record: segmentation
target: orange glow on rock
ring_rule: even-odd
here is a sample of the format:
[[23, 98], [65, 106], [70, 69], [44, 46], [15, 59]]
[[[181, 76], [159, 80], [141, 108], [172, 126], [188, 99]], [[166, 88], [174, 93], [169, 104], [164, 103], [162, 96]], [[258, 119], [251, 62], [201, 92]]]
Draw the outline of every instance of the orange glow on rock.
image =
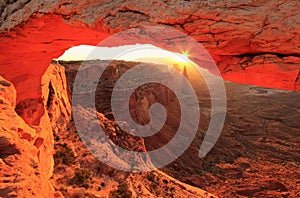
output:
[[25, 23], [19, 26], [15, 29], [2, 35], [0, 45], [1, 52], [0, 57], [0, 75], [12, 82], [16, 88], [17, 92], [17, 102], [29, 98], [37, 98], [41, 97], [41, 77], [44, 73], [49, 65], [52, 59], [58, 57], [64, 53], [64, 51], [73, 46], [82, 44], [97, 45], [100, 41], [109, 36], [109, 34], [101, 32], [85, 27], [72, 27], [68, 24], [59, 16], [51, 14], [52, 15], [35, 16]]
[[[65, 50], [77, 45], [96, 45], [103, 40], [111, 35], [110, 34], [89, 28], [84, 26], [78, 27], [73, 27], [63, 20], [61, 16], [50, 14], [40, 16], [34, 15], [31, 19], [12, 30], [1, 34], [1, 38], [0, 47], [1, 51], [0, 58], [0, 75], [13, 83], [17, 91], [17, 102], [30, 98], [41, 98], [41, 78], [53, 58], [57, 58], [63, 54]], [[221, 62], [222, 60], [221, 56], [217, 56], [212, 49], [210, 52], [217, 63], [223, 78], [235, 82], [282, 89], [300, 90], [299, 73], [298, 65], [292, 65], [286, 64], [281, 67], [281, 63], [275, 64], [264, 63], [260, 65], [254, 65], [243, 70], [236, 66], [228, 71], [228, 67], [223, 67]], [[127, 39], [115, 39], [113, 43], [109, 41], [102, 43], [107, 47], [135, 44], [137, 43], [146, 44], [152, 44], [158, 47], [174, 52], [181, 53], [183, 57], [187, 57], [192, 61], [202, 67], [206, 67], [205, 63], [210, 61], [210, 59], [202, 59], [203, 65], [197, 57], [201, 57], [200, 50], [188, 42], [185, 46], [181, 46], [168, 45], [168, 43], [163, 43], [163, 36], [166, 32], [160, 32], [155, 35], [157, 39], [156, 41], [138, 38], [136, 35]], [[227, 59], [228, 65], [232, 65], [233, 59]], [[213, 73], [219, 73], [211, 71], [208, 64], [207, 68]]]

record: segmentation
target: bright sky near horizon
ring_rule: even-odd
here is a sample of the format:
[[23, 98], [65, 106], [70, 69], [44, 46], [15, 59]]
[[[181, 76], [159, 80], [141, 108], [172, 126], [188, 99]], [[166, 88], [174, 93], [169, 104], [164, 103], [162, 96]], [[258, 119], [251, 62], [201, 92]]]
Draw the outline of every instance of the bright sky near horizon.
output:
[[178, 70], [179, 68], [182, 72], [184, 67], [187, 69], [189, 78], [200, 85], [199, 82], [203, 82], [199, 79], [205, 75], [206, 81], [214, 81], [217, 77], [205, 69], [202, 68], [188, 58], [192, 55], [188, 51], [179, 53], [176, 53], [165, 50], [150, 44], [137, 44], [133, 45], [127, 45], [116, 47], [100, 47], [87, 45], [83, 45], [75, 46], [66, 50], [64, 54], [55, 60], [64, 60], [68, 61], [73, 60], [121, 60], [129, 61], [146, 62], [158, 64], [162, 64], [171, 66], [178, 65]]
[[137, 44], [133, 45], [128, 45], [116, 47], [100, 47], [87, 45], [83, 45], [75, 46], [65, 51], [65, 53], [56, 60], [93, 60], [97, 59], [104, 60], [115, 60], [136, 61], [149, 62], [153, 63], [168, 64], [176, 64], [174, 63], [180, 64], [191, 63], [188, 57], [189, 55], [187, 52], [183, 53], [176, 53], [165, 50], [150, 44]]

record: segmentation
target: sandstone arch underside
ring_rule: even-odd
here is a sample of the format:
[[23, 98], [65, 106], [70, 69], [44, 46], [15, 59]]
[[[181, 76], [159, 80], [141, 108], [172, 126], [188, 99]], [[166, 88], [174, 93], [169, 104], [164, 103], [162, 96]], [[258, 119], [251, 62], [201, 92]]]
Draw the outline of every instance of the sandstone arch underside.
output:
[[[194, 38], [206, 48], [216, 62], [224, 78], [235, 82], [252, 84], [283, 89], [300, 90], [299, 70], [300, 62], [300, 15], [299, 10], [300, 2], [296, 0], [270, 1], [234, 1], [230, 2], [212, 1], [180, 1], [176, 0], [166, 1], [99, 1], [83, 0], [74, 2], [65, 0], [61, 1], [51, 0], [44, 1], [34, 0], [18, 0], [14, 1], [2, 1], [0, 9], [1, 15], [0, 74], [5, 78], [13, 83], [17, 91], [17, 102], [25, 99], [40, 97], [41, 78], [52, 59], [58, 57], [67, 49], [75, 45], [84, 44], [95, 45], [108, 36], [125, 29], [147, 25], [158, 25], [173, 27]], [[164, 48], [165, 41], [161, 40], [157, 44]], [[167, 48], [172, 51], [176, 49]]]

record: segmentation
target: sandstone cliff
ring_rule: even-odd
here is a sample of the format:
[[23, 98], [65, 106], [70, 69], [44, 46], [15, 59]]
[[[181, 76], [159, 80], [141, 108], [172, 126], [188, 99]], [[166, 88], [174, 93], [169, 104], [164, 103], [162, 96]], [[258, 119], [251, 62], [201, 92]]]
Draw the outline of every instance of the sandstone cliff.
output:
[[[43, 76], [41, 82], [42, 98], [21, 100], [16, 106], [16, 91], [12, 83], [0, 77], [0, 99], [1, 117], [0, 122], [1, 126], [0, 133], [0, 159], [0, 196], [5, 197], [74, 197], [78, 196], [97, 197], [111, 197], [129, 193], [133, 197], [155, 197], [159, 196], [192, 197], [214, 197], [214, 195], [202, 190], [180, 182], [164, 173], [157, 171], [150, 173], [129, 173], [116, 170], [96, 159], [85, 146], [78, 136], [74, 122], [69, 122], [71, 115], [71, 105], [69, 99], [69, 91], [64, 68], [58, 64], [50, 64]], [[116, 144], [129, 150], [140, 151], [146, 151], [143, 139], [129, 135], [120, 129], [117, 124], [109, 120], [102, 113], [97, 113], [98, 120], [94, 120], [102, 127], [109, 138]], [[79, 106], [74, 109], [80, 113], [82, 123], [90, 123], [91, 113]], [[112, 160], [118, 160], [126, 166], [127, 161], [122, 162], [117, 153]], [[146, 166], [150, 166], [152, 161], [148, 160]], [[142, 161], [137, 155], [135, 160]], [[87, 174], [83, 179], [80, 174]], [[55, 167], [54, 165], [53, 154], [55, 159]]]
[[[167, 1], [97, 1], [83, 0], [74, 2], [68, 1], [60, 1], [19, 0], [15, 1], [2, 1], [0, 6], [1, 19], [0, 23], [1, 39], [0, 48], [4, 49], [0, 57], [1, 74], [7, 79], [13, 82], [18, 92], [17, 97], [18, 101], [28, 98], [40, 97], [40, 79], [52, 59], [61, 55], [63, 51], [75, 45], [84, 44], [96, 45], [111, 34], [128, 28], [146, 25], [161, 25], [167, 27], [173, 27], [192, 37], [202, 44], [210, 53], [218, 65], [223, 77], [231, 81], [292, 90], [299, 90], [299, 45], [300, 41], [299, 1], [295, 0], [269, 1], [218, 1], [214, 0], [206, 1], [181, 1], [177, 0]], [[166, 39], [162, 37], [156, 41], [158, 46], [173, 51], [178, 50], [171, 47], [166, 47], [167, 43], [180, 40], [180, 38]], [[32, 92], [24, 91], [28, 87], [32, 87]], [[20, 79], [24, 83], [18, 85]], [[37, 61], [39, 66], [33, 66]]]
[[41, 84], [43, 96], [42, 98], [30, 99], [24, 100], [16, 105], [16, 92], [12, 83], [1, 77], [0, 83], [1, 89], [1, 127], [0, 131], [1, 141], [0, 151], [1, 155], [1, 176], [0, 195], [6, 197], [10, 196], [29, 197], [41, 197], [48, 196], [52, 197], [56, 194], [49, 180], [52, 175], [54, 163], [53, 162], [54, 145], [53, 132], [60, 128], [64, 128], [70, 117], [70, 105], [67, 92], [67, 85], [63, 68], [51, 64], [43, 76]]
[[[1, 78], [0, 85], [1, 98], [0, 102], [1, 110], [1, 142], [0, 146], [1, 164], [1, 192], [4, 196], [19, 194], [26, 196], [58, 195], [47, 181], [52, 174], [53, 160], [53, 133], [63, 129], [70, 116], [70, 108], [67, 95], [67, 87], [62, 69], [49, 64], [53, 58], [60, 56], [65, 50], [75, 45], [84, 44], [97, 45], [100, 41], [114, 33], [128, 28], [146, 25], [161, 25], [167, 27], [173, 27], [192, 37], [202, 44], [210, 53], [216, 62], [224, 78], [232, 81], [291, 90], [300, 90], [299, 64], [300, 49], [299, 45], [300, 41], [299, 0], [267, 1], [260, 0], [254, 1], [181, 1], [177, 0], [165, 1], [101, 1], [83, 0], [74, 2], [66, 0], [59, 1], [55, 0], [14, 0], [14, 1], [0, 1], [0, 38], [0, 73], [5, 79]], [[169, 43], [181, 39], [177, 37], [167, 41], [160, 37], [155, 44], [163, 48], [174, 51], [173, 47], [166, 47]]]
[[[1, 175], [0, 196], [4, 197], [15, 196], [19, 196], [28, 197], [32, 196], [39, 197], [44, 195], [53, 196], [54, 190], [49, 181], [49, 178], [52, 173], [53, 160], [52, 156], [53, 146], [53, 137], [49, 125], [41, 131], [41, 129], [39, 125], [29, 126], [15, 111], [15, 101], [16, 93], [13, 84], [1, 78], [1, 144], [0, 148], [1, 158]], [[46, 133], [48, 137], [44, 137]], [[47, 149], [45, 153], [44, 149]]]

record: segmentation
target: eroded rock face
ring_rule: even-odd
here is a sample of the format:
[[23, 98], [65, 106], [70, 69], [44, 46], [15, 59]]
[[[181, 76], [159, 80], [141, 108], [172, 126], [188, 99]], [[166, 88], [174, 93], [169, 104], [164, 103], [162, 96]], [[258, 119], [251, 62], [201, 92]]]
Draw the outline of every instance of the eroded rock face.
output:
[[[53, 164], [52, 154], [53, 146], [53, 132], [64, 126], [70, 115], [69, 104], [67, 100], [65, 83], [62, 70], [49, 65], [52, 59], [58, 57], [67, 49], [75, 45], [84, 44], [96, 45], [111, 34], [128, 28], [146, 25], [160, 25], [168, 27], [174, 27], [191, 36], [203, 45], [210, 53], [217, 63], [224, 78], [232, 81], [285, 89], [300, 90], [299, 64], [300, 49], [299, 45], [300, 41], [299, 1], [295, 0], [271, 1], [259, 1], [227, 2], [214, 0], [206, 1], [181, 1], [177, 0], [165, 1], [103, 1], [83, 0], [74, 2], [66, 0], [61, 1], [55, 0], [40, 1], [36, 0], [16, 0], [14, 1], [1, 1], [0, 6], [1, 19], [0, 24], [1, 37], [0, 48], [0, 75], [6, 79], [0, 79], [1, 135], [0, 153], [1, 157], [1, 192], [5, 195], [12, 195], [21, 194], [28, 197], [50, 194], [54, 192], [47, 180], [51, 175]], [[157, 42], [158, 46], [163, 48], [168, 41], [162, 39]], [[36, 188], [31, 187], [38, 184]]]
[[71, 116], [71, 104], [69, 100], [69, 88], [66, 79], [65, 73], [65, 69], [62, 67], [51, 63], [49, 67], [42, 78], [42, 89], [44, 105], [48, 114], [50, 120], [51, 126], [54, 131], [57, 131], [65, 129], [66, 125], [69, 120]]
[[16, 106], [16, 91], [12, 83], [1, 77], [0, 82], [0, 95], [1, 121], [0, 138], [1, 144], [0, 148], [1, 166], [1, 176], [0, 195], [5, 197], [10, 196], [41, 197], [48, 196], [52, 197], [56, 195], [54, 190], [48, 179], [52, 176], [54, 163], [53, 160], [53, 148], [54, 142], [53, 135], [53, 131], [64, 128], [70, 117], [70, 105], [67, 92], [67, 86], [65, 78], [64, 69], [51, 64], [42, 78], [41, 86], [42, 90], [42, 98], [38, 98], [22, 100]]
[[[53, 160], [51, 155], [46, 159], [42, 158], [44, 153], [43, 148], [45, 148], [44, 137], [40, 136], [40, 131], [38, 126], [30, 126], [14, 111], [16, 93], [12, 84], [1, 77], [0, 94], [1, 102], [0, 104], [1, 112], [0, 147], [0, 173], [1, 177], [0, 192], [0, 196], [4, 197], [21, 195], [27, 197], [41, 197], [45, 195], [53, 196], [54, 190], [49, 181], [50, 173], [52, 169], [51, 165], [53, 165]], [[48, 148], [51, 154], [52, 148]]]
[[[68, 1], [58, 1], [18, 0], [16, 1], [2, 1], [0, 9], [1, 17], [0, 30], [2, 30], [0, 48], [4, 49], [0, 57], [1, 74], [7, 79], [13, 82], [18, 92], [17, 100], [40, 97], [40, 79], [52, 59], [59, 56], [67, 49], [75, 45], [84, 44], [96, 45], [110, 34], [129, 28], [147, 25], [161, 25], [167, 27], [174, 27], [192, 37], [203, 45], [210, 53], [217, 63], [224, 78], [231, 81], [284, 89], [300, 90], [299, 76], [300, 34], [300, 25], [298, 8], [300, 3], [296, 0], [289, 1], [285, 0], [279, 2], [251, 1], [242, 2], [206, 1], [180, 1], [176, 0], [168, 1], [97, 1], [83, 0], [74, 2]], [[165, 44], [178, 40], [179, 38], [165, 40], [162, 38], [156, 43], [159, 47], [166, 48]], [[177, 49], [167, 48], [169, 50], [178, 52]], [[29, 86], [32, 91], [28, 91]]]

